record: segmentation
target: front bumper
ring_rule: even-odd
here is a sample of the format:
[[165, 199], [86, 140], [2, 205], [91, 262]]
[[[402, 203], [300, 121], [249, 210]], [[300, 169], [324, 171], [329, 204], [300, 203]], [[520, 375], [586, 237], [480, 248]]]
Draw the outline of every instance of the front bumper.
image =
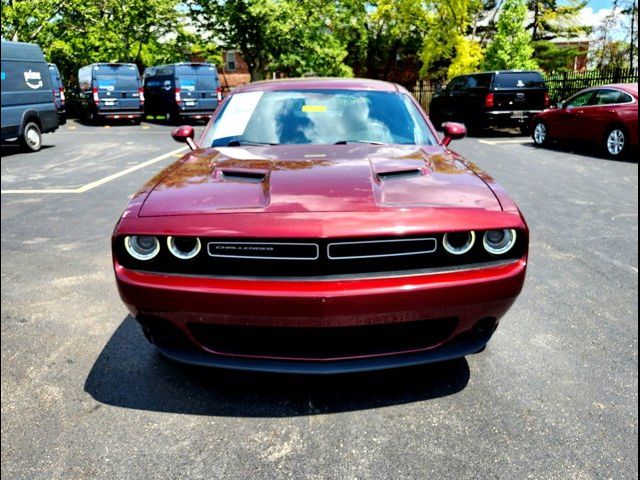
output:
[[[494, 326], [515, 300], [523, 285], [526, 268], [526, 257], [514, 261], [473, 269], [410, 275], [360, 279], [329, 279], [301, 280], [192, 277], [157, 274], [129, 270], [116, 263], [115, 270], [118, 289], [123, 300], [161, 352], [170, 357], [183, 362], [227, 368], [304, 373], [333, 373], [395, 367], [445, 360], [466, 355], [481, 348], [491, 337], [494, 328], [477, 328], [488, 323]], [[455, 318], [455, 327], [436, 343], [390, 352], [304, 358], [284, 355], [216, 350], [195, 335], [193, 325], [211, 324], [248, 327], [292, 328], [354, 327], [378, 324], [400, 324], [404, 322], [435, 321], [444, 318]], [[173, 342], [170, 338], [180, 336], [182, 342]], [[156, 328], [166, 333], [155, 336]], [[166, 336], [167, 325], [174, 332]]]

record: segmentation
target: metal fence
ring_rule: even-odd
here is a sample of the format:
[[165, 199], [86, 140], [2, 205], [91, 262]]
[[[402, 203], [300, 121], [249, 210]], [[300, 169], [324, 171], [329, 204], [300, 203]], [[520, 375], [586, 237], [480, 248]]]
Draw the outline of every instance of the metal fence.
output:
[[552, 101], [560, 101], [564, 100], [576, 92], [584, 88], [614, 83], [638, 83], [638, 68], [616, 68], [614, 69], [592, 70], [581, 72], [562, 72], [547, 74], [545, 78]]
[[438, 90], [441, 84], [427, 80], [419, 80], [412, 86], [408, 86], [407, 88], [412, 94], [424, 109], [424, 110], [428, 112], [429, 104], [433, 96]]

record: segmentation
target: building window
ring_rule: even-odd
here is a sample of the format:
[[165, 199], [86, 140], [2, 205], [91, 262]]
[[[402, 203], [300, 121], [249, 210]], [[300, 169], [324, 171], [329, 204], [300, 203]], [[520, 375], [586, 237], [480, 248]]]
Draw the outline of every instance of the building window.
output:
[[235, 71], [236, 69], [236, 55], [234, 51], [227, 51], [226, 54], [226, 70], [229, 71]]

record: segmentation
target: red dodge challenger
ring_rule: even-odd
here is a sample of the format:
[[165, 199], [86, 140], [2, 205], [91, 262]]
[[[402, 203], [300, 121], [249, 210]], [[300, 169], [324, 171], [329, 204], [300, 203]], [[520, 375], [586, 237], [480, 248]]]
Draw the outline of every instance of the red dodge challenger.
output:
[[464, 136], [464, 125], [448, 123], [441, 141], [422, 109], [405, 89], [391, 83], [356, 79], [300, 79], [252, 83], [239, 89], [225, 99], [197, 142], [192, 127], [179, 127], [172, 135], [192, 150], [155, 176], [134, 196], [116, 226], [112, 240], [114, 266], [119, 294], [150, 340], [165, 356], [186, 363], [236, 369], [304, 373], [337, 373], [405, 366], [457, 358], [483, 349], [523, 286], [527, 262], [528, 230], [520, 211], [504, 190], [475, 165], [448, 149], [450, 140]]

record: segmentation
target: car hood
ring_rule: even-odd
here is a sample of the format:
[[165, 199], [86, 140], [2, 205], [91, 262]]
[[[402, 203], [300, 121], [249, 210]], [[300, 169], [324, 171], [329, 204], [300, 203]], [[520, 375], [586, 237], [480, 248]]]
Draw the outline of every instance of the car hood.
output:
[[483, 173], [451, 152], [438, 146], [430, 147], [349, 144], [332, 146], [313, 145], [309, 146], [222, 147], [197, 150], [188, 154], [175, 165], [158, 175], [140, 210], [139, 216], [151, 216], [246, 212], [302, 212], [377, 211], [382, 209], [412, 207], [449, 207], [500, 210], [500, 203], [482, 178]]

